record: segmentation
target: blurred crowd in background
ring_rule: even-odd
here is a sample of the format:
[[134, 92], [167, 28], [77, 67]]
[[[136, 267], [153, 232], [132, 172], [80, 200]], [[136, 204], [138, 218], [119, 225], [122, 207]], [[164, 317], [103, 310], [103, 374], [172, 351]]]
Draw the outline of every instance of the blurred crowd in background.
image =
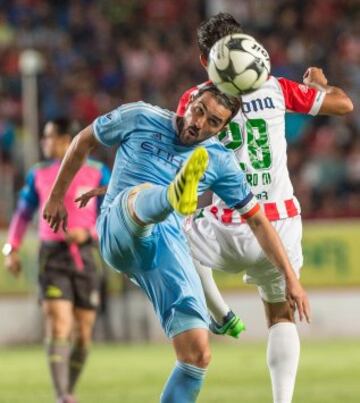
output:
[[[330, 83], [342, 88], [351, 96], [356, 110], [346, 118], [310, 117], [299, 115], [287, 115], [287, 133], [289, 145], [289, 167], [297, 195], [301, 202], [305, 217], [349, 217], [360, 216], [360, 114], [356, 111], [360, 101], [360, 6], [358, 0], [300, 0], [296, 1], [268, 0], [105, 0], [101, 1], [87, 0], [0, 0], [0, 160], [1, 176], [10, 178], [13, 185], [7, 187], [12, 194], [12, 201], [24, 175], [22, 166], [23, 140], [21, 98], [21, 78], [18, 65], [19, 55], [24, 49], [31, 48], [40, 51], [44, 59], [44, 69], [39, 76], [39, 102], [40, 126], [49, 119], [67, 115], [84, 126], [92, 122], [95, 117], [123, 103], [140, 99], [174, 110], [181, 94], [190, 87], [207, 79], [205, 72], [199, 65], [196, 41], [196, 28], [203, 19], [220, 11], [231, 12], [243, 26], [244, 30], [259, 39], [270, 52], [272, 64], [272, 74], [299, 81], [308, 66], [322, 67]], [[0, 207], [0, 224], [6, 225], [10, 212]], [[111, 155], [104, 153], [99, 156], [111, 165]]]

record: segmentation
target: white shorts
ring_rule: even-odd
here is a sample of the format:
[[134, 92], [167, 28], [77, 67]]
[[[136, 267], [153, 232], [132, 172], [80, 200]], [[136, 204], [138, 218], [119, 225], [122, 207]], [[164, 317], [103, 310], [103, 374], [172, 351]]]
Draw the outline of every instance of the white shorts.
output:
[[[247, 224], [239, 224], [225, 225], [217, 220], [211, 213], [205, 212], [205, 216], [201, 218], [193, 218], [185, 225], [185, 230], [191, 249], [194, 258], [207, 267], [233, 273], [244, 271], [245, 273], [243, 278], [245, 283], [257, 285], [261, 297], [264, 301], [273, 303], [286, 301], [286, 291], [284, 275], [266, 257], [253, 233]], [[299, 278], [303, 260], [301, 244], [302, 234], [302, 228], [301, 215], [272, 222], [282, 241], [294, 270]]]

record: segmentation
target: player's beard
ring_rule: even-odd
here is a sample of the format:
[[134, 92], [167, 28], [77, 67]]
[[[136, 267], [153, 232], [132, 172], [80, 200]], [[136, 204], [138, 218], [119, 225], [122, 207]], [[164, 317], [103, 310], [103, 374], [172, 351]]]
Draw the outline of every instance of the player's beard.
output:
[[194, 126], [189, 126], [185, 129], [185, 122], [183, 118], [181, 117], [177, 117], [177, 121], [178, 135], [179, 140], [182, 145], [189, 146], [195, 145], [201, 142], [199, 138], [199, 134], [198, 129]]

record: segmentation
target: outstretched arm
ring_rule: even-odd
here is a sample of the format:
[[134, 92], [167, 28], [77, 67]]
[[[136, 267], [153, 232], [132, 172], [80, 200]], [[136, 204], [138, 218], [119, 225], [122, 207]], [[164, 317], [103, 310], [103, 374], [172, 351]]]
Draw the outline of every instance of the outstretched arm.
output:
[[303, 81], [307, 86], [315, 88], [321, 91], [327, 92], [324, 99], [319, 111], [319, 114], [326, 115], [344, 115], [353, 112], [353, 104], [351, 100], [345, 92], [341, 89], [337, 87], [328, 85], [328, 81], [321, 68], [311, 67], [306, 70], [306, 71], [303, 77]]
[[292, 267], [282, 243], [277, 233], [263, 212], [260, 210], [246, 220], [265, 253], [270, 261], [283, 272], [286, 281], [288, 297], [291, 305], [296, 306], [298, 310], [300, 321], [304, 318], [310, 323], [310, 307], [306, 293], [298, 280]]
[[94, 135], [92, 126], [88, 126], [75, 136], [63, 160], [58, 174], [43, 211], [43, 218], [47, 221], [54, 232], [57, 232], [60, 226], [66, 231], [67, 223], [67, 212], [63, 202], [64, 197], [74, 177], [85, 161], [89, 154], [95, 147], [98, 143]]
[[83, 194], [77, 198], [76, 197], [75, 202], [79, 202], [79, 208], [82, 208], [86, 206], [90, 200], [94, 197], [102, 196], [106, 193], [107, 189], [107, 186], [102, 186], [95, 188]]

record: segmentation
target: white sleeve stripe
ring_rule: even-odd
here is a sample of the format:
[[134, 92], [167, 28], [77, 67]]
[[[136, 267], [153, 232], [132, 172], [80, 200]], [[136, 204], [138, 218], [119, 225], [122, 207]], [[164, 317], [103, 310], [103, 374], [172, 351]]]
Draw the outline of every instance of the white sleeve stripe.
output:
[[255, 196], [253, 196], [246, 205], [240, 208], [237, 208], [237, 209], [241, 215], [243, 215], [247, 213], [255, 207], [257, 203], [257, 200]]
[[309, 112], [308, 113], [309, 115], [313, 115], [313, 116], [317, 115], [321, 107], [325, 97], [326, 93], [325, 91], [320, 91], [320, 89], [317, 93], [312, 106]]

